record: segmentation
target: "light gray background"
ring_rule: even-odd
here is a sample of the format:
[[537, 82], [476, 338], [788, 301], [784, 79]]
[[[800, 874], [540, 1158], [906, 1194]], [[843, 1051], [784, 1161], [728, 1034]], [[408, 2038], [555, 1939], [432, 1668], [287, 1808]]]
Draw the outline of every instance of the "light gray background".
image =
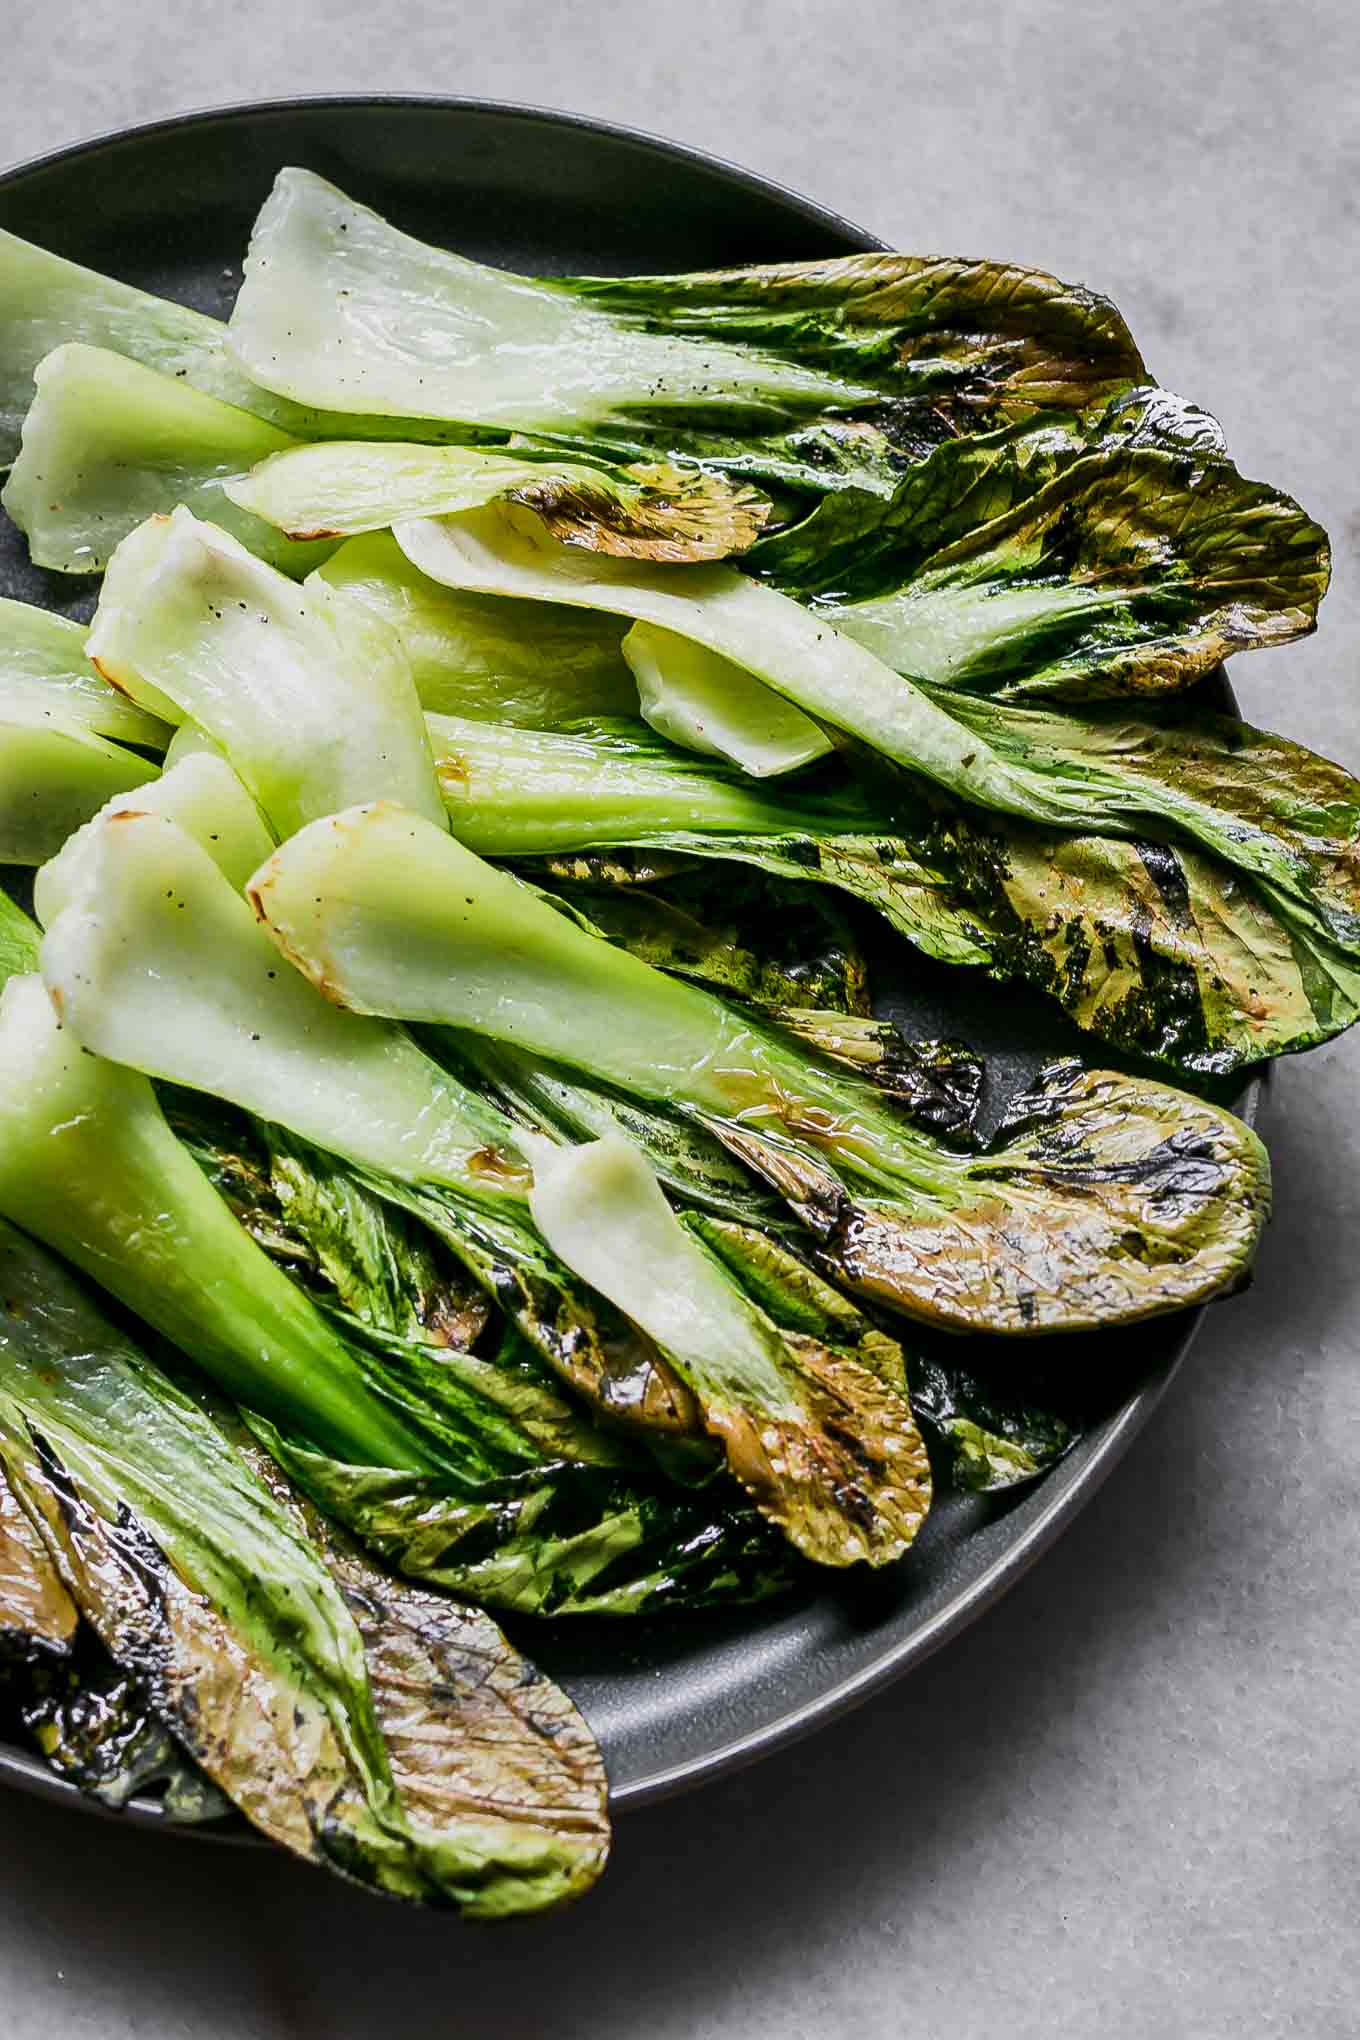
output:
[[[0, 1802], [0, 2032], [17, 2040], [238, 2040], [299, 2034], [332, 2040], [898, 2040], [1253, 2040], [1262, 2035], [1347, 2040], [1359, 2030], [1356, 1734], [1360, 1294], [1360, 1051], [1347, 1041], [1279, 1071], [1267, 1122], [1279, 1207], [1249, 1296], [1214, 1310], [1181, 1380], [1136, 1448], [1065, 1541], [981, 1625], [857, 1716], [728, 1785], [624, 1820], [607, 1882], [579, 1911], [536, 1926], [480, 1933], [354, 1896], [284, 1862], [119, 1830], [13, 1796]], [[180, 0], [155, 12], [108, 0], [69, 9], [0, 0], [0, 154], [14, 160], [117, 125], [226, 100], [324, 90], [429, 90], [528, 100], [650, 128], [783, 179], [909, 249], [1006, 256], [1094, 284], [1117, 298], [1158, 377], [1218, 412], [1241, 467], [1292, 490], [1333, 533], [1338, 570], [1317, 639], [1234, 666], [1246, 714], [1356, 763], [1358, 611], [1360, 18], [1353, 1], [953, 0], [764, 6], [740, 0], [417, 3], [413, 0]]]

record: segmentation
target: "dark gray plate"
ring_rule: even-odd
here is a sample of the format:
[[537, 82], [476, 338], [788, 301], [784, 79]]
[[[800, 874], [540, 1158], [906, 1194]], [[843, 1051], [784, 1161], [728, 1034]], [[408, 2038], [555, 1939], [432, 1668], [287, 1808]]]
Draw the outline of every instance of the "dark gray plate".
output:
[[[537, 273], [663, 271], [871, 249], [883, 244], [833, 214], [749, 174], [670, 144], [569, 116], [483, 103], [419, 99], [328, 99], [237, 108], [145, 127], [68, 150], [0, 177], [0, 225], [86, 263], [224, 317], [232, 304], [251, 222], [279, 166], [296, 162], [320, 172], [416, 233], [492, 262]], [[1019, 1370], [1054, 1369], [1097, 1415], [1081, 1444], [1047, 1481], [1010, 1499], [942, 1498], [910, 1558], [886, 1573], [757, 1611], [652, 1624], [519, 1627], [517, 1637], [575, 1696], [604, 1746], [616, 1804], [640, 1804], [723, 1773], [809, 1730], [904, 1672], [978, 1616], [1070, 1523], [1140, 1430], [1187, 1350], [1198, 1315], [1181, 1315], [1124, 1333], [1028, 1344], [1011, 1362]], [[962, 1033], [993, 1058], [994, 1102], [1054, 1055], [1081, 1049], [1081, 1040], [1051, 1009], [1009, 987], [1004, 997], [972, 974], [928, 966], [898, 944], [878, 972], [886, 1009], [919, 1031]], [[84, 583], [32, 570], [16, 531], [0, 527], [0, 591], [83, 616], [93, 600]], [[89, 1805], [26, 1753], [0, 1746], [0, 1776], [29, 1789]], [[1250, 1114], [1260, 1087], [1254, 1083], [1233, 1103]], [[160, 1820], [150, 1801], [124, 1817]]]

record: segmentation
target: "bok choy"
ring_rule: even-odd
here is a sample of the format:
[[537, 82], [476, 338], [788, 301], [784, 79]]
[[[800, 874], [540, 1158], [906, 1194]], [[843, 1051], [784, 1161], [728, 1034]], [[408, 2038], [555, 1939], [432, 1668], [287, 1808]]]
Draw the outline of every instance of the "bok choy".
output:
[[1228, 1113], [1155, 1085], [1101, 1073], [1061, 1072], [1027, 1098], [983, 1156], [954, 1155], [895, 1115], [870, 1086], [799, 1049], [694, 987], [668, 977], [571, 924], [526, 888], [413, 815], [379, 804], [320, 821], [295, 835], [251, 881], [250, 896], [282, 952], [333, 1000], [358, 1010], [478, 1031], [582, 1070], [625, 1093], [669, 1103], [705, 1127], [782, 1195], [816, 1240], [822, 1259], [855, 1289], [926, 1320], [963, 1328], [1025, 1333], [1140, 1318], [1218, 1293], [1244, 1276], [1269, 1205], [1269, 1169], [1260, 1141]]
[[154, 779], [159, 768], [126, 745], [163, 749], [169, 733], [164, 722], [124, 699], [95, 672], [84, 652], [84, 633], [78, 625], [25, 603], [0, 598], [0, 863], [39, 864], [56, 853], [68, 835], [114, 797]]
[[0, 995], [0, 1048], [8, 1078], [0, 1108], [0, 1210], [55, 1247], [199, 1363], [227, 1392], [301, 1427], [335, 1450], [374, 1462], [428, 1469], [438, 1457], [422, 1438], [418, 1404], [405, 1413], [400, 1388], [377, 1377], [248, 1238], [170, 1132], [146, 1078], [90, 1054], [60, 1021], [39, 978], [15, 976]]
[[0, 1227], [7, 1311], [0, 1329], [0, 1461], [70, 1593], [118, 1663], [141, 1679], [157, 1713], [256, 1827], [301, 1855], [394, 1895], [496, 1916], [540, 1908], [577, 1894], [596, 1879], [607, 1851], [603, 1769], [588, 1731], [566, 1698], [529, 1670], [486, 1616], [391, 1582], [320, 1525], [299, 1523], [290, 1502], [261, 1483], [205, 1411], [156, 1370], [94, 1310], [70, 1277], [11, 1227]]
[[153, 1076], [228, 1098], [243, 1108], [355, 1163], [417, 1210], [544, 1358], [617, 1420], [684, 1433], [693, 1425], [688, 1400], [654, 1352], [607, 1313], [601, 1322], [589, 1299], [544, 1250], [526, 1219], [531, 1169], [511, 1122], [422, 1052], [403, 1030], [337, 1011], [287, 969], [204, 847], [166, 817], [117, 812], [76, 840], [40, 880], [37, 906], [48, 926], [44, 968], [75, 1034], [84, 1044]]
[[[669, 568], [588, 557], [529, 533], [511, 514], [490, 510], [455, 519], [412, 521], [395, 529], [403, 550], [419, 569], [458, 588], [607, 609], [673, 631], [755, 675], [802, 710], [973, 804], [1051, 826], [1135, 834], [1159, 813], [1134, 787], [1088, 781], [1076, 789], [1015, 746], [996, 741], [958, 694], [902, 675], [836, 625], [845, 619], [808, 608], [728, 567]], [[1197, 615], [1211, 637], [1212, 627], [1177, 580], [1175, 604], [1181, 636], [1193, 639]], [[1006, 603], [997, 600], [989, 611], [999, 629], [1006, 625]], [[1126, 456], [1129, 463], [1163, 458], [1149, 453]], [[1157, 658], [1155, 635], [1143, 648]]]
[[249, 474], [225, 483], [231, 502], [296, 540], [338, 538], [382, 530], [405, 518], [455, 514], [503, 500], [531, 511], [561, 541], [608, 554], [676, 562], [722, 558], [749, 548], [765, 520], [769, 502], [749, 487], [736, 487], [699, 469], [656, 465], [611, 469], [574, 464], [548, 455], [510, 454], [474, 448], [336, 441], [273, 453]]
[[0, 499], [27, 539], [34, 564], [69, 573], [102, 572], [117, 544], [150, 514], [168, 513], [181, 504], [221, 525], [267, 562], [299, 578], [322, 562], [331, 546], [295, 543], [267, 522], [237, 508], [224, 485], [294, 442], [266, 421], [108, 349], [70, 344], [45, 357], [35, 370], [35, 396], [23, 425], [22, 444]]
[[407, 420], [336, 418], [289, 402], [239, 372], [225, 351], [226, 329], [221, 321], [66, 259], [0, 229], [0, 466], [9, 465], [19, 449], [21, 426], [32, 399], [34, 371], [46, 356], [70, 342], [110, 350], [274, 425], [300, 439], [352, 435], [442, 438], [440, 427]]
[[675, 1218], [646, 1162], [629, 1142], [617, 1135], [577, 1148], [551, 1149], [537, 1157], [530, 1208], [542, 1234], [565, 1261], [646, 1330], [694, 1390], [708, 1428], [722, 1440], [731, 1471], [803, 1554], [822, 1563], [883, 1562], [901, 1555], [924, 1518], [930, 1493], [928, 1464], [904, 1390], [813, 1339], [783, 1332], [728, 1280], [722, 1263]]
[[284, 170], [256, 223], [228, 342], [238, 365], [267, 388], [336, 410], [405, 411], [435, 420], [561, 434], [567, 444], [631, 459], [679, 456], [821, 493], [841, 485], [888, 492], [896, 475], [926, 446], [987, 421], [1051, 411], [1081, 413], [1143, 377], [1142, 363], [1117, 311], [1104, 300], [1037, 272], [986, 263], [880, 255], [677, 276], [542, 282], [507, 274], [413, 240], [304, 169]]
[[1287, 495], [1241, 476], [1220, 448], [1204, 448], [1197, 415], [1164, 393], [1139, 392], [1140, 408], [1126, 407], [1088, 440], [1043, 428], [945, 445], [900, 481], [890, 505], [833, 501], [764, 543], [752, 564], [775, 584], [794, 592], [900, 672], [922, 683], [1019, 700], [1181, 690], [1234, 652], [1290, 641], [1313, 630], [1331, 564], [1326, 535]]
[[[1076, 1023], [1111, 1045], [1209, 1076], [1315, 1043], [1351, 1024], [1360, 1010], [1360, 957], [1344, 926], [1353, 781], [1326, 762], [1226, 717], [1195, 711], [1160, 733], [1112, 717], [1103, 765], [1152, 773], [1164, 759], [1167, 818], [1205, 816], [1228, 856], [1256, 829], [1289, 885], [1288, 894], [1183, 844], [1049, 831], [949, 802], [907, 778], [871, 789], [841, 784], [757, 790], [748, 779], [664, 747], [637, 726], [617, 722], [542, 733], [435, 715], [428, 719], [441, 790], [454, 834], [483, 856], [546, 859], [548, 871], [569, 882], [631, 875], [606, 853], [624, 844], [640, 852], [642, 882], [623, 888], [643, 903], [657, 891], [646, 860], [673, 855], [757, 868], [777, 883], [826, 886], [861, 900], [926, 955], [1027, 983], [1057, 1000]], [[611, 928], [623, 912], [594, 886], [587, 910]], [[766, 952], [791, 908], [782, 895], [756, 946]], [[741, 993], [754, 978], [734, 972], [742, 948], [729, 937], [728, 989]], [[1049, 715], [1046, 727], [1075, 752], [1083, 731]], [[686, 951], [677, 928], [670, 952], [705, 958], [711, 946], [693, 933]]]
[[27, 603], [0, 598], [0, 702], [10, 721], [74, 722], [93, 735], [158, 750], [163, 749], [171, 733], [163, 721], [136, 706], [99, 676], [85, 652], [86, 631], [81, 625]]

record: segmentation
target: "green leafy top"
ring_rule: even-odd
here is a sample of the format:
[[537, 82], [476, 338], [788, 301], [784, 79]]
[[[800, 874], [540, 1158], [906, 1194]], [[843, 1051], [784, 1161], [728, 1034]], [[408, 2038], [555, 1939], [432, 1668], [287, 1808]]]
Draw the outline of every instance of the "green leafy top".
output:
[[1330, 569], [1326, 534], [1284, 494], [1245, 480], [1223, 459], [1195, 470], [1181, 454], [1140, 448], [1094, 453], [1061, 468], [1040, 490], [910, 564], [911, 546], [881, 552], [857, 577], [884, 592], [827, 595], [817, 606], [837, 625], [905, 675], [951, 688], [1016, 696], [1156, 693], [1185, 687], [1234, 652], [1289, 640], [1313, 630]]
[[289, 1509], [243, 1463], [208, 1416], [106, 1324], [59, 1266], [6, 1225], [0, 1231], [6, 1313], [0, 1325], [0, 1458], [78, 1603], [119, 1663], [139, 1673], [163, 1718], [254, 1824], [298, 1853], [398, 1896], [460, 1905], [483, 1916], [538, 1909], [586, 1889], [602, 1867], [606, 1845], [604, 1770], [586, 1728], [566, 1698], [530, 1673], [487, 1617], [391, 1583], [330, 1535], [331, 1570]]

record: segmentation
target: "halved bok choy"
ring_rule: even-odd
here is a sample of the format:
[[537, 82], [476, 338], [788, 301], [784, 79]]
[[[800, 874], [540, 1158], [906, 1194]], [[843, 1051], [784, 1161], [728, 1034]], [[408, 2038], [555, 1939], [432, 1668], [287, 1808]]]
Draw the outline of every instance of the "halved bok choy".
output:
[[699, 468], [646, 464], [623, 468], [575, 464], [549, 452], [500, 452], [474, 448], [354, 440], [280, 450], [224, 485], [233, 505], [285, 533], [290, 540], [337, 539], [386, 529], [406, 518], [457, 514], [502, 500], [532, 512], [548, 532], [565, 543], [612, 555], [678, 562], [718, 559], [747, 550], [765, 522], [769, 501], [749, 486], [736, 486]]
[[1109, 302], [1040, 273], [992, 263], [875, 254], [674, 276], [540, 281], [508, 274], [412, 239], [307, 170], [285, 168], [257, 220], [228, 340], [236, 365], [269, 389], [338, 410], [405, 411], [445, 422], [561, 435], [565, 445], [629, 460], [679, 456], [817, 493], [843, 487], [889, 492], [896, 477], [925, 448], [986, 423], [1048, 411], [1080, 415], [1145, 375], [1127, 328]]
[[227, 1392], [347, 1457], [426, 1471], [438, 1466], [440, 1453], [422, 1403], [345, 1341], [251, 1241], [172, 1134], [145, 1077], [90, 1053], [59, 1018], [40, 977], [11, 977], [0, 997], [0, 1054], [7, 1077], [0, 1109], [0, 1211], [54, 1247], [196, 1361]]
[[184, 506], [222, 526], [269, 563], [299, 579], [323, 561], [332, 545], [296, 543], [270, 523], [238, 508], [224, 486], [295, 443], [290, 436], [254, 415], [109, 349], [70, 343], [51, 352], [34, 369], [35, 394], [23, 424], [22, 442], [0, 500], [28, 541], [35, 565], [75, 575], [102, 572], [118, 543], [148, 516]]
[[172, 723], [192, 722], [222, 746], [278, 834], [284, 835], [361, 787], [369, 798], [379, 788], [418, 812], [443, 820], [425, 730], [407, 659], [395, 635], [372, 612], [321, 581], [301, 590], [226, 533], [181, 507], [168, 518], [150, 518], [120, 544], [110, 563], [86, 649], [102, 673], [127, 696]]
[[140, 1680], [157, 1715], [257, 1828], [299, 1855], [392, 1895], [492, 1917], [540, 1909], [579, 1894], [597, 1878], [609, 1847], [604, 1769], [588, 1729], [565, 1696], [527, 1666], [486, 1615], [393, 1581], [299, 1509], [277, 1476], [266, 1486], [204, 1409], [155, 1368], [97, 1312], [68, 1272], [12, 1227], [0, 1222], [0, 1262], [7, 1305], [0, 1331], [0, 1464], [64, 1586], [120, 1667]]
[[250, 882], [250, 896], [281, 952], [334, 1001], [356, 1010], [479, 1032], [579, 1069], [625, 1094], [665, 1102], [705, 1127], [783, 1196], [815, 1239], [821, 1259], [854, 1289], [927, 1321], [959, 1329], [1029, 1333], [1132, 1320], [1208, 1298], [1243, 1279], [1269, 1206], [1269, 1162], [1256, 1136], [1226, 1112], [1153, 1083], [1066, 1068], [1025, 1098], [985, 1154], [957, 1155], [906, 1122], [870, 1086], [761, 1026], [759, 1022], [574, 926], [534, 893], [414, 815], [377, 803], [322, 820], [293, 836]]
[[[454, 835], [486, 858], [534, 859], [608, 928], [629, 921], [625, 896], [639, 900], [631, 918], [645, 944], [646, 901], [660, 895], [652, 918], [663, 919], [666, 881], [652, 878], [657, 860], [703, 858], [717, 875], [725, 862], [766, 872], [772, 884], [825, 887], [861, 900], [924, 954], [1026, 983], [1056, 1000], [1076, 1023], [1113, 1047], [1208, 1076], [1311, 1045], [1350, 1026], [1360, 1012], [1360, 952], [1345, 928], [1355, 785], [1338, 768], [1226, 717], [1196, 711], [1158, 737], [1112, 720], [1104, 753], [1124, 771], [1165, 772], [1167, 813], [1218, 809], [1211, 832], [1231, 852], [1251, 824], [1278, 837], [1274, 864], [1293, 880], [1293, 897], [1190, 845], [1046, 830], [949, 801], [916, 779], [860, 788], [841, 780], [758, 788], [733, 769], [687, 757], [621, 720], [544, 733], [435, 714], [427, 718], [439, 781]], [[1309, 913], [1297, 898], [1300, 876], [1320, 905]], [[608, 853], [626, 847], [638, 853], [631, 867]]]

